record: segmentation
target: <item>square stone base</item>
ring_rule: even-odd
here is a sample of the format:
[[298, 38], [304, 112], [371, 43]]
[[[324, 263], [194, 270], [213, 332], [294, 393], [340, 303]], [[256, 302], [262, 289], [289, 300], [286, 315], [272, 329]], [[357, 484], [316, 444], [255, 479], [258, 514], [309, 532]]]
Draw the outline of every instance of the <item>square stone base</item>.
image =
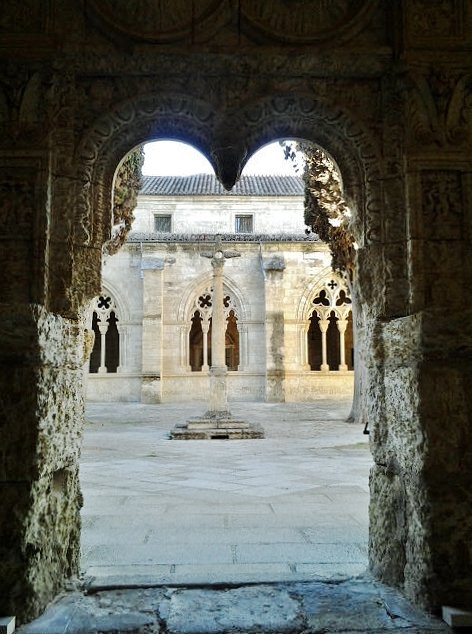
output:
[[260, 425], [252, 424], [240, 419], [236, 419], [230, 416], [206, 416], [190, 418], [186, 423], [177, 424], [171, 432], [171, 438], [184, 440], [193, 439], [241, 439], [264, 438], [264, 430]]

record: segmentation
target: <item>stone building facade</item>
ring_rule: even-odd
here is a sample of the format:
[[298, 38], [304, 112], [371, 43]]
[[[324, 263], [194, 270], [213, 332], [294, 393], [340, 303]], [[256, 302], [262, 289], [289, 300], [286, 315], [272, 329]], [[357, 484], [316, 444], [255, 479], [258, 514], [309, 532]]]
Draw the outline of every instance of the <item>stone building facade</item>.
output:
[[353, 343], [350, 293], [344, 280], [331, 269], [329, 248], [314, 235], [304, 233], [304, 183], [295, 176], [244, 176], [229, 193], [212, 176], [201, 174], [184, 177], [145, 177], [131, 232], [121, 250], [105, 260], [101, 294], [92, 301], [87, 314], [87, 328], [95, 331], [95, 345], [88, 363], [87, 399], [91, 401], [137, 401], [155, 403], [188, 400], [208, 400], [208, 370], [211, 363], [212, 268], [201, 253], [212, 246], [218, 232], [241, 256], [228, 261], [224, 267], [225, 311], [227, 319], [226, 346], [229, 399], [274, 402], [353, 396]]
[[0, 294], [0, 448], [0, 611], [25, 620], [37, 615], [79, 569], [81, 495], [78, 469], [84, 411], [83, 367], [91, 346], [82, 317], [85, 306], [101, 292], [102, 247], [111, 236], [113, 181], [118, 164], [131, 149], [151, 139], [170, 138], [190, 142], [210, 160], [221, 183], [231, 190], [248, 158], [265, 143], [282, 138], [299, 138], [318, 144], [336, 161], [342, 177], [343, 195], [352, 213], [350, 230], [357, 247], [354, 272], [353, 301], [357, 357], [358, 415], [369, 421], [372, 456], [369, 555], [371, 572], [426, 608], [447, 604], [469, 607], [472, 594], [472, 415], [469, 397], [472, 386], [472, 317], [467, 291], [472, 281], [472, 66], [472, 8], [470, 0], [373, 0], [312, 2], [205, 0], [201, 2], [145, 0], [4, 0], [0, 17], [0, 224], [2, 276]]

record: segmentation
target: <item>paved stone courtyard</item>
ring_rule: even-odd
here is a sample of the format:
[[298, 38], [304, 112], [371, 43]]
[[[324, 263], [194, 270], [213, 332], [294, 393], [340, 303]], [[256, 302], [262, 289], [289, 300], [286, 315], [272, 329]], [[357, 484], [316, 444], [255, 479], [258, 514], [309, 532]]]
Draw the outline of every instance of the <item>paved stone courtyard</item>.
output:
[[249, 403], [231, 405], [232, 414], [264, 426], [265, 440], [169, 440], [169, 433], [175, 423], [205, 411], [205, 404], [165, 405], [116, 404], [88, 406], [81, 467], [81, 481], [84, 493], [82, 570], [87, 584], [93, 586], [131, 583], [221, 583], [302, 580], [360, 574], [367, 567], [368, 505], [368, 472], [372, 461], [368, 448], [368, 439], [358, 426], [345, 424], [350, 404], [321, 401], [315, 404], [281, 404]]
[[361, 426], [345, 424], [351, 403], [325, 400], [314, 403], [231, 403], [232, 413], [264, 426], [265, 438], [254, 440], [169, 440], [169, 432], [176, 423], [205, 412], [205, 403], [161, 405], [123, 404], [88, 404], [81, 465], [81, 480], [83, 492], [82, 581], [52, 604], [43, 616], [19, 630], [25, 634], [83, 634], [91, 632], [120, 632], [186, 634], [237, 632], [291, 632], [316, 633], [401, 631], [407, 633], [450, 632], [445, 625], [420, 613], [397, 593], [373, 581], [366, 572], [368, 525], [368, 474], [372, 459]]

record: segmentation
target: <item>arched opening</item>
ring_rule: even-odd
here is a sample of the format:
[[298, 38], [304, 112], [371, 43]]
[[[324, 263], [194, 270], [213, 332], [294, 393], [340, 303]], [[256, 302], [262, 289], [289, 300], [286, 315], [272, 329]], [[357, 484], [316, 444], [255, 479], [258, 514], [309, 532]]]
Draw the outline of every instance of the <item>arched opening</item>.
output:
[[225, 352], [226, 364], [229, 371], [236, 371], [238, 370], [240, 355], [239, 344], [240, 346], [239, 337], [239, 333], [237, 323], [237, 319], [234, 310], [230, 310], [227, 320], [227, 327], [225, 335]]
[[347, 287], [343, 288], [344, 282], [340, 279], [332, 279], [332, 274], [323, 284], [324, 288], [318, 289], [312, 302], [313, 310], [309, 319], [309, 325], [307, 332], [308, 362], [312, 371], [350, 371], [354, 369], [354, 335], [352, 323], [352, 302]]
[[94, 334], [94, 344], [90, 355], [89, 368], [89, 372], [93, 374], [98, 373], [116, 373], [120, 365], [120, 338], [118, 328], [118, 318], [115, 311], [115, 301], [109, 296], [105, 295], [101, 295], [93, 299], [91, 307], [92, 316], [91, 323], [91, 329]]
[[[143, 362], [160, 390], [155, 417], [155, 428], [162, 434], [161, 423], [171, 429], [176, 407], [180, 412], [187, 411], [192, 399], [200, 399], [206, 386], [194, 388], [181, 380], [205, 379], [212, 362], [212, 307], [211, 266], [198, 252], [210, 249], [216, 230], [211, 231], [207, 214], [210, 201], [205, 199], [205, 211], [197, 208], [201, 224], [193, 229], [185, 210], [179, 215], [179, 201], [175, 202], [162, 195], [155, 204], [150, 189], [146, 189], [146, 200], [139, 201], [136, 216], [140, 232], [135, 237], [131, 234], [124, 248], [129, 252], [128, 261], [131, 257], [141, 264], [133, 269], [142, 276], [143, 292], [143, 315]], [[299, 231], [297, 241], [289, 240], [283, 229], [289, 226], [291, 202], [287, 202], [279, 229], [274, 231], [275, 239], [264, 238], [268, 230], [263, 228], [255, 203], [247, 204], [242, 213], [235, 211], [236, 202], [232, 202], [227, 232], [223, 236], [229, 241], [231, 232], [236, 238], [225, 243], [225, 249], [240, 250], [244, 254], [225, 270], [226, 364], [234, 380], [234, 394], [242, 396], [230, 402], [231, 409], [261, 417], [263, 398], [258, 405], [251, 385], [262, 376], [271, 390], [270, 395], [277, 394], [281, 385], [290, 381], [284, 378], [285, 357], [294, 364], [299, 354], [298, 328], [305, 328], [306, 322], [295, 314], [303, 289], [297, 280], [313, 274], [312, 254], [318, 254], [318, 241], [304, 232], [302, 203], [297, 212]], [[259, 483], [257, 493], [260, 499], [266, 499], [271, 486], [278, 491], [284, 490], [288, 500], [300, 505], [298, 512], [286, 513], [285, 503], [280, 506], [284, 519], [278, 518], [290, 531], [294, 526], [311, 524], [313, 532], [306, 539], [312, 565], [331, 569], [335, 566], [359, 570], [366, 565], [367, 494], [365, 488], [353, 485], [359, 504], [359, 517], [355, 526], [356, 538], [365, 544], [356, 546], [356, 561], [322, 565], [316, 552], [319, 544], [330, 539], [326, 532], [321, 539], [316, 517], [298, 498], [300, 492], [288, 482], [301, 476], [307, 468], [314, 477], [318, 467], [310, 466], [309, 449], [298, 444], [294, 411], [303, 411], [307, 421], [298, 425], [310, 438], [325, 414], [323, 407], [313, 416], [314, 405], [309, 402], [292, 407], [288, 401], [275, 401], [274, 408], [279, 402], [287, 408], [278, 413], [273, 408], [268, 432], [282, 437], [292, 429], [295, 438], [289, 443], [285, 440], [286, 452], [297, 456], [298, 466], [277, 464], [279, 459], [270, 451], [263, 451], [259, 461]], [[235, 456], [227, 448], [224, 464], [215, 464], [215, 450], [209, 449], [202, 462], [189, 459], [193, 447], [178, 449], [160, 446], [168, 441], [159, 437], [157, 446], [142, 457], [142, 464], [153, 470], [153, 454], [160, 455], [161, 479], [170, 467], [169, 454], [171, 450], [173, 470], [178, 463], [178, 453], [185, 473], [184, 483], [178, 494], [179, 499], [186, 500], [189, 494], [206, 500], [208, 495], [212, 496], [212, 507], [201, 506], [205, 515], [211, 507], [215, 516], [219, 516], [221, 506], [231, 509], [235, 519], [228, 518], [226, 532], [233, 530], [235, 535], [241, 535], [236, 526], [243, 514], [250, 511], [252, 503], [242, 506], [237, 497], [249, 495], [252, 477], [236, 480], [237, 460], [244, 473], [255, 469], [252, 451]], [[263, 554], [262, 533], [266, 544], [275, 542], [277, 530], [275, 526], [268, 527], [259, 515], [259, 510], [253, 510], [250, 529], [261, 536], [257, 557], [265, 558], [270, 569], [274, 570], [275, 562], [271, 554]], [[336, 305], [333, 293], [332, 327], [337, 335], [337, 343], [330, 335], [328, 348], [336, 367], [340, 364], [338, 317], [333, 316]], [[153, 529], [149, 528], [148, 543], [154, 543], [160, 530], [164, 530], [165, 517], [153, 517]], [[331, 417], [337, 418], [333, 425], [346, 425], [341, 420], [350, 404], [341, 398], [340, 407]], [[237, 550], [257, 547], [242, 543], [234, 548], [233, 561], [235, 566], [244, 566], [244, 554], [237, 555]], [[84, 541], [84, 566], [90, 566], [94, 556], [94, 546]], [[183, 518], [173, 529], [173, 539], [177, 541], [188, 528]], [[340, 519], [337, 495], [333, 496], [332, 507], [340, 523], [348, 527], [349, 521], [344, 514]], [[235, 217], [251, 218], [251, 228], [239, 232]], [[171, 545], [156, 563], [166, 567], [174, 549]], [[301, 375], [309, 382], [309, 374], [298, 360], [295, 377], [298, 383]], [[293, 544], [278, 542], [278, 556], [285, 557]], [[197, 556], [189, 554], [189, 564], [200, 570], [202, 566]], [[214, 565], [215, 548], [206, 555], [208, 570]], [[347, 434], [342, 441], [351, 444], [355, 429], [346, 427]], [[113, 262], [108, 259], [105, 275], [119, 277], [113, 273]], [[192, 512], [196, 525], [205, 521], [195, 508]], [[329, 254], [325, 247], [322, 256], [324, 269], [329, 263]], [[185, 515], [177, 499], [171, 507], [179, 510], [179, 518]], [[343, 307], [346, 303], [347, 294], [335, 296]], [[201, 474], [200, 484], [190, 482], [197, 471]], [[91, 408], [87, 415], [93, 420], [100, 410]], [[283, 159], [283, 151], [280, 147], [281, 164], [285, 170], [290, 163]], [[192, 240], [195, 233], [203, 238], [199, 247]], [[347, 456], [351, 449], [345, 448], [345, 465], [355, 456]], [[278, 313], [282, 308], [287, 314], [286, 319], [279, 320]], [[154, 490], [166, 499], [164, 491], [156, 484]], [[304, 273], [296, 272], [299, 260], [305, 268]], [[347, 527], [343, 539], [353, 539]], [[163, 424], [159, 420], [159, 411], [165, 412]], [[224, 213], [220, 212], [217, 222], [224, 222]], [[359, 525], [363, 525], [363, 538], [359, 538]], [[174, 564], [175, 574], [179, 573], [181, 564]], [[224, 497], [216, 491], [217, 486], [226, 492]], [[85, 490], [86, 507], [84, 513], [87, 518], [87, 490]], [[364, 441], [365, 455], [369, 461], [367, 446]], [[201, 550], [206, 552], [207, 544], [201, 544]], [[279, 364], [273, 372], [270, 364]], [[183, 187], [186, 183], [181, 179], [178, 186]], [[195, 536], [200, 535], [199, 529], [194, 528]], [[123, 278], [123, 284], [134, 287]], [[303, 190], [298, 196], [303, 203]], [[180, 276], [175, 274], [181, 264]], [[309, 394], [310, 388], [299, 393]], [[193, 191], [193, 206], [197, 196]], [[173, 389], [176, 396], [168, 396]], [[127, 460], [123, 452], [120, 460]], [[156, 496], [157, 509], [161, 505]], [[265, 206], [261, 213], [268, 214]], [[160, 224], [156, 226], [156, 213]], [[312, 395], [319, 396], [312, 388]], [[170, 510], [166, 516], [174, 516]], [[281, 190], [276, 195], [282, 198]]]

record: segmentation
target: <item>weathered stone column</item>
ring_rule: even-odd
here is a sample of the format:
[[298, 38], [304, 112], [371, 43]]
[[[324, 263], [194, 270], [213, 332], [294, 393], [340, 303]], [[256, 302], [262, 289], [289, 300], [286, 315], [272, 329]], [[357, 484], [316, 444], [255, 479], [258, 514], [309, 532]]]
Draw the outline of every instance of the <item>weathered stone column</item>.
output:
[[320, 368], [321, 371], [328, 372], [330, 368], [327, 359], [327, 338], [326, 336], [330, 321], [325, 319], [320, 319], [318, 323], [319, 323], [319, 327], [321, 332], [322, 344], [322, 362]]
[[202, 321], [202, 327], [203, 349], [203, 353], [202, 372], [208, 371], [209, 367], [208, 362], [208, 341], [209, 325], [209, 321]]
[[106, 360], [106, 334], [108, 330], [108, 323], [99, 323], [99, 330], [101, 339], [100, 352], [100, 365], [98, 369], [98, 373], [107, 373]]
[[212, 362], [209, 373], [210, 379], [210, 394], [208, 415], [225, 413], [228, 412], [227, 398], [227, 367], [225, 361], [225, 338], [226, 324], [224, 315], [223, 296], [223, 275], [224, 256], [222, 251], [218, 250], [214, 253], [211, 263], [213, 268], [213, 299], [212, 322]]
[[337, 319], [337, 327], [339, 332], [340, 342], [340, 362], [338, 367], [339, 371], [347, 371], [348, 367], [345, 361], [345, 333], [348, 321], [344, 319]]

